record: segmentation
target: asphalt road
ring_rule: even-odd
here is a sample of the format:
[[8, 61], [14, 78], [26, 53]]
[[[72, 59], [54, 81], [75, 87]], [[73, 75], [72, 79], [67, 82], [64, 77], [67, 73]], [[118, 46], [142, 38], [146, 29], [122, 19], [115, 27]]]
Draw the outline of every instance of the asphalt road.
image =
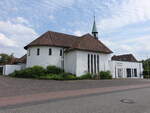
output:
[[25, 105], [19, 106], [15, 106], [12, 108], [10, 108], [0, 109], [0, 113], [150, 113], [150, 88], [143, 88], [139, 89], [136, 89], [121, 91], [112, 92], [106, 93], [89, 95], [85, 96], [74, 97], [70, 98], [66, 98], [58, 100], [51, 100], [44, 102], [38, 103], [33, 103]]

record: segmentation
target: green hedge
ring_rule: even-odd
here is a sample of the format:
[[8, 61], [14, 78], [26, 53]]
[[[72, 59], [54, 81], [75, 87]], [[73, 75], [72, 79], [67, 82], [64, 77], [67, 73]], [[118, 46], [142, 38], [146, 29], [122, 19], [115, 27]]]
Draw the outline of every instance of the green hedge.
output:
[[102, 71], [99, 73], [100, 79], [112, 79], [112, 76], [110, 71]]
[[64, 80], [64, 77], [62, 75], [52, 74], [48, 74], [43, 76], [42, 76], [38, 79], [43, 79], [56, 80]]
[[46, 71], [43, 67], [39, 66], [32, 66], [34, 67], [24, 69], [19, 71], [16, 71], [10, 74], [10, 76], [21, 78], [37, 78], [46, 74]]
[[79, 77], [77, 78], [82, 79], [92, 79], [92, 74], [88, 73], [87, 73], [83, 75], [82, 75]]
[[47, 67], [45, 70], [43, 67], [39, 66], [34, 66], [29, 68], [28, 68], [18, 71], [16, 71], [10, 74], [10, 76], [14, 77], [23, 78], [32, 78], [43, 79], [58, 80], [76, 80], [77, 78], [76, 76], [70, 73], [68, 73], [64, 72], [64, 70], [59, 68], [55, 66], [47, 66]]
[[64, 70], [55, 66], [47, 66], [47, 68], [46, 69], [48, 74], [59, 74], [64, 72]]
[[40, 79], [53, 80], [76, 80], [78, 78], [76, 76], [72, 75], [63, 76], [61, 73], [60, 75], [54, 74], [48, 74], [44, 76], [39, 77], [41, 78]]
[[[46, 69], [40, 66], [34, 66], [29, 68], [28, 68], [18, 71], [16, 71], [10, 74], [10, 76], [14, 77], [23, 78], [30, 78], [43, 79], [58, 80], [77, 80], [90, 79], [94, 79], [94, 76], [91, 75], [93, 74], [87, 73], [79, 77], [77, 77], [74, 75], [73, 74], [64, 72], [64, 70], [59, 68], [55, 66], [47, 66], [47, 68]], [[106, 71], [101, 71], [98, 75], [99, 78], [102, 79], [111, 79], [112, 77], [110, 72], [108, 71], [104, 72]]]

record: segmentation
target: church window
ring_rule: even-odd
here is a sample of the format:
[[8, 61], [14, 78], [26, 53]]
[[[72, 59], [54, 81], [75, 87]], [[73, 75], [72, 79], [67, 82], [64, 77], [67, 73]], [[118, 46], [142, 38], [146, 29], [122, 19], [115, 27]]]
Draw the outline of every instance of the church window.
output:
[[37, 51], [37, 55], [40, 55], [40, 49], [38, 47]]
[[52, 51], [50, 47], [49, 50], [49, 55], [52, 55]]

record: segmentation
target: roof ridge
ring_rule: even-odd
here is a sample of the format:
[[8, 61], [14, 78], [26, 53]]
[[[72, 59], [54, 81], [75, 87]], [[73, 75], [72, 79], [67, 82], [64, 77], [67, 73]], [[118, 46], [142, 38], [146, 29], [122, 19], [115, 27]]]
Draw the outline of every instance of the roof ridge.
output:
[[130, 54], [126, 54], [116, 55], [117, 56], [126, 56], [124, 55], [128, 56], [126, 55], [132, 55], [133, 57], [133, 54], [129, 53]]
[[48, 32], [58, 33], [59, 34], [71, 36], [76, 37], [80, 37], [75, 35], [70, 34], [66, 34], [66, 33], [59, 32], [48, 30]]

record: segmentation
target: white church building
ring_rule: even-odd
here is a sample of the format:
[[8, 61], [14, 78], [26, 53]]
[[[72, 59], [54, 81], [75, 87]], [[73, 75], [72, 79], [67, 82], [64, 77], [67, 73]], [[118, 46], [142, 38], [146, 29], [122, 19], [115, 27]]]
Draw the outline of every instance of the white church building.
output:
[[[86, 34], [82, 36], [77, 36], [61, 33], [50, 31], [47, 32], [42, 35], [24, 47], [27, 51], [27, 55], [23, 57], [25, 58], [25, 59], [23, 63], [19, 62], [16, 66], [24, 64], [25, 66], [23, 67], [31, 67], [37, 65], [41, 66], [46, 67], [49, 65], [54, 65], [63, 69], [67, 72], [69, 72], [76, 75], [76, 76], [80, 76], [88, 72], [92, 74], [97, 74], [101, 71], [111, 71], [113, 78], [125, 78], [129, 77], [136, 78], [142, 78], [142, 72], [143, 70], [142, 63], [140, 63], [135, 59], [133, 55], [129, 54], [127, 55], [113, 56], [112, 58], [112, 53], [113, 53], [109, 48], [98, 39], [98, 33], [96, 27], [95, 20], [92, 31], [92, 34]], [[3, 73], [7, 73], [13, 72], [15, 68], [11, 69], [13, 70]], [[8, 65], [4, 66], [4, 70], [8, 70], [6, 66]], [[23, 68], [18, 68], [15, 70], [19, 70]]]

